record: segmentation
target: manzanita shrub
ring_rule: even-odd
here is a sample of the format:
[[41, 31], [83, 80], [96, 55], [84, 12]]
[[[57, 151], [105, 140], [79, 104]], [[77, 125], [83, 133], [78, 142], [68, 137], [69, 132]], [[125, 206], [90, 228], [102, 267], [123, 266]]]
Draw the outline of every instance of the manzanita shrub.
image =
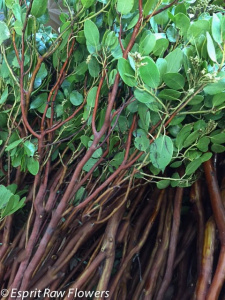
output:
[[[0, 0], [0, 7], [4, 18], [0, 23], [0, 206], [2, 237], [0, 274], [1, 286], [9, 289], [16, 288], [21, 291], [50, 287], [54, 290], [67, 290], [68, 286], [80, 289], [101, 291], [110, 290], [110, 299], [138, 299], [145, 293], [144, 299], [163, 299], [172, 278], [172, 272], [182, 259], [165, 271], [169, 233], [175, 246], [168, 255], [173, 263], [178, 237], [179, 222], [175, 223], [177, 214], [181, 214], [181, 203], [184, 188], [192, 186], [192, 198], [201, 198], [198, 193], [201, 177], [204, 163], [206, 174], [214, 172], [210, 158], [214, 155], [225, 151], [225, 18], [223, 1], [95, 0], [65, 0], [59, 7], [61, 24], [57, 31], [49, 26], [48, 0]], [[157, 242], [156, 235], [149, 237], [151, 227], [158, 214], [158, 237], [163, 236], [163, 251], [145, 244], [147, 239]], [[205, 224], [202, 220], [197, 260], [199, 276], [201, 268]], [[143, 254], [141, 264], [139, 254], [144, 244], [153, 257], [162, 257], [161, 263], [152, 269], [154, 260]], [[192, 239], [181, 240], [184, 248], [194, 241], [196, 232], [192, 222], [180, 231], [192, 233]], [[135, 267], [137, 274], [129, 292], [129, 275]], [[224, 215], [219, 222], [216, 214], [215, 220], [220, 232], [225, 228]], [[169, 186], [176, 188], [175, 197], [176, 209], [172, 209], [174, 189], [168, 188], [170, 196], [163, 190]], [[157, 282], [158, 275], [167, 272], [161, 288]], [[204, 294], [209, 285], [204, 285], [203, 293], [198, 283], [195, 292]], [[208, 226], [215, 235], [215, 222], [211, 220]], [[146, 195], [156, 185], [162, 192], [155, 190], [152, 196]], [[222, 283], [216, 290], [214, 286], [211, 290], [219, 295]], [[221, 250], [225, 245], [220, 237]], [[93, 270], [98, 270], [97, 275], [93, 277]], [[183, 299], [179, 292], [173, 294]], [[197, 275], [193, 284], [200, 280]], [[162, 234], [167, 230], [167, 236]]]

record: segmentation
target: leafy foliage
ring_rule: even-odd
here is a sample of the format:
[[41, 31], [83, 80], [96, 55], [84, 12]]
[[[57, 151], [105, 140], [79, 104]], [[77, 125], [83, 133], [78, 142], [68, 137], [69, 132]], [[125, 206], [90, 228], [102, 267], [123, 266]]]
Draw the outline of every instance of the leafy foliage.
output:
[[[121, 29], [119, 23], [120, 17], [111, 8], [110, 2], [102, 6], [108, 11], [108, 19], [103, 19], [101, 3], [97, 1], [82, 1], [83, 8], [86, 12], [80, 19], [81, 25], [77, 25], [77, 18], [71, 20], [62, 13], [61, 17], [64, 22], [61, 26], [59, 36], [48, 27], [43, 27], [42, 23], [46, 8], [46, 0], [40, 6], [38, 1], [34, 1], [27, 21], [25, 50], [23, 60], [26, 73], [23, 80], [24, 89], [30, 90], [27, 102], [28, 121], [36, 120], [32, 128], [38, 133], [39, 120], [43, 120], [52, 126], [65, 120], [73, 113], [75, 106], [79, 111], [75, 117], [56, 130], [47, 155], [56, 159], [68, 146], [71, 151], [83, 149], [82, 139], [93, 140], [90, 128], [99, 81], [107, 64], [107, 74], [104, 80], [99, 100], [96, 124], [99, 131], [104, 122], [104, 117], [107, 107], [105, 99], [114, 82], [117, 71], [121, 77], [121, 99], [117, 99], [110, 140], [119, 140], [117, 148], [111, 147], [107, 157], [112, 157], [122, 150], [128, 134], [133, 116], [138, 113], [138, 120], [130, 150], [131, 154], [136, 149], [150, 154], [149, 158], [144, 160], [144, 165], [151, 165], [160, 170], [164, 170], [166, 166], [177, 161], [182, 162], [188, 170], [182, 177], [188, 185], [191, 181], [197, 168], [190, 167], [197, 158], [198, 162], [208, 151], [221, 152], [223, 143], [212, 137], [223, 135], [224, 97], [224, 50], [222, 46], [224, 39], [224, 16], [216, 11], [211, 15], [202, 13], [193, 22], [188, 12], [192, 4], [180, 5], [151, 18], [150, 24], [146, 23], [129, 53], [128, 58], [124, 57], [121, 45], [126, 48], [138, 18], [138, 6], [133, 2], [117, 1], [117, 9], [121, 16]], [[21, 138], [21, 132], [14, 126], [20, 120], [19, 83], [21, 56], [15, 58], [15, 51], [20, 46], [26, 8], [16, 1], [5, 3], [8, 17], [15, 16], [14, 22], [1, 21], [0, 25], [4, 34], [1, 35], [2, 58], [1, 69], [1, 119], [11, 118], [15, 121], [10, 124], [3, 121], [1, 133], [2, 147], [1, 155], [11, 157], [12, 167], [16, 168], [20, 167], [23, 172], [27, 170], [35, 175], [43, 168], [38, 165], [43, 163], [37, 150], [37, 141]], [[61, 75], [60, 70], [67, 59], [68, 39], [77, 39], [75, 49], [69, 58], [71, 62], [67, 69], [67, 77]], [[56, 78], [61, 76], [62, 86], [51, 92], [51, 82]], [[11, 42], [7, 48], [3, 42], [10, 37], [10, 33], [16, 32], [14, 48]], [[155, 6], [146, 2], [143, 13], [147, 16]], [[149, 131], [159, 137], [148, 147]], [[101, 155], [88, 161], [89, 167], [84, 169], [87, 173]], [[70, 8], [76, 14], [82, 8], [74, 2]], [[95, 15], [89, 16], [87, 11], [90, 7], [95, 10]], [[69, 143], [67, 138], [75, 131], [78, 132]], [[151, 132], [151, 127], [156, 125], [162, 119], [161, 125]], [[120, 44], [118, 38], [120, 30], [123, 30]], [[105, 151], [108, 145], [104, 142], [101, 148]], [[38, 65], [38, 55], [44, 58]], [[59, 142], [66, 138], [67, 142]], [[112, 21], [115, 25], [112, 31]], [[74, 156], [70, 163], [76, 160]], [[165, 135], [165, 128], [169, 135]], [[170, 146], [168, 150], [166, 140]], [[6, 110], [9, 105], [11, 110]]]

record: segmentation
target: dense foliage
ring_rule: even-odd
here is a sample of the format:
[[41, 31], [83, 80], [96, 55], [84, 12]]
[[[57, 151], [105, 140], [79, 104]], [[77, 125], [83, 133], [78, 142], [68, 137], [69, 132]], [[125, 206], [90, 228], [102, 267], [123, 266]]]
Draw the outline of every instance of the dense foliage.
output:
[[[60, 274], [77, 268], [73, 260], [80, 246], [98, 232], [95, 243], [96, 249], [101, 248], [100, 254], [85, 250], [86, 259], [100, 264], [111, 250], [114, 254], [113, 260], [105, 264], [97, 286], [98, 291], [107, 288], [111, 272], [117, 272], [117, 265], [122, 256], [121, 249], [115, 251], [115, 238], [120, 222], [124, 227], [124, 236], [120, 236], [120, 244], [125, 236], [132, 218], [136, 218], [135, 211], [139, 205], [145, 207], [138, 195], [136, 200], [131, 197], [132, 192], [143, 195], [149, 182], [161, 189], [171, 186], [180, 188], [189, 187], [201, 176], [203, 163], [208, 162], [213, 154], [225, 152], [225, 120], [224, 116], [225, 100], [225, 19], [223, 1], [193, 0], [185, 1], [80, 0], [63, 1], [63, 11], [60, 15], [61, 24], [58, 31], [47, 25], [51, 16], [47, 9], [48, 0], [21, 1], [17, 0], [0, 0], [0, 7], [5, 19], [0, 22], [0, 171], [0, 210], [3, 232], [1, 271], [2, 281], [7, 267], [5, 260], [21, 238], [20, 248], [27, 254], [12, 266], [15, 274], [4, 279], [4, 285], [23, 289], [31, 289], [36, 281], [38, 287], [44, 288], [52, 284], [56, 288], [65, 287], [68, 281], [59, 280]], [[155, 210], [156, 218], [164, 193], [156, 191], [152, 199], [160, 199]], [[161, 218], [166, 215], [171, 224], [172, 209], [169, 204], [161, 213]], [[130, 253], [129, 263], [134, 255], [138, 254], [142, 246]], [[151, 228], [147, 227], [143, 245]], [[108, 236], [113, 236], [113, 246], [109, 243]], [[98, 283], [94, 281], [87, 284], [92, 288]], [[12, 237], [15, 242], [10, 250], [9, 244]], [[53, 267], [47, 271], [44, 262]], [[84, 285], [75, 273], [80, 287]], [[11, 215], [24, 206], [18, 215]], [[19, 217], [19, 225], [12, 229]], [[54, 253], [56, 262], [50, 260]], [[65, 240], [58, 236], [65, 233]], [[125, 223], [123, 215], [130, 221]], [[80, 274], [85, 266], [81, 264]], [[77, 259], [83, 261], [78, 254]]]

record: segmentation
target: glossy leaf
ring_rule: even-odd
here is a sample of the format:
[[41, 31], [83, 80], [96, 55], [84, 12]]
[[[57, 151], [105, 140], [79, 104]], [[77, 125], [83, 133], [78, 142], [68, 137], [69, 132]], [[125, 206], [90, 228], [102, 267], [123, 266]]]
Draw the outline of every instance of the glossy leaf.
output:
[[126, 14], [130, 13], [130, 12], [132, 9], [134, 4], [134, 0], [117, 0], [117, 8], [118, 12], [125, 15]]
[[201, 166], [202, 162], [201, 158], [197, 158], [199, 159], [196, 159], [188, 164], [185, 170], [186, 175], [190, 175], [192, 174]]
[[217, 94], [213, 97], [212, 102], [213, 106], [218, 106], [225, 102], [225, 92], [224, 92]]
[[213, 135], [211, 138], [211, 142], [215, 144], [220, 144], [225, 143], [225, 133], [218, 133], [220, 134]]
[[167, 100], [178, 100], [180, 97], [181, 93], [178, 91], [170, 89], [164, 89], [159, 93], [158, 97], [159, 95], [159, 99], [160, 98]]
[[190, 134], [192, 130], [193, 126], [190, 124], [186, 124], [180, 131], [177, 136], [176, 138], [176, 142], [175, 143], [177, 148], [180, 150], [183, 148], [184, 143], [186, 139]]
[[13, 149], [19, 145], [19, 144], [23, 142], [23, 139], [18, 139], [20, 140], [17, 140], [11, 143], [6, 147], [6, 151], [9, 151]]
[[146, 35], [141, 41], [139, 45], [139, 51], [141, 55], [148, 55], [154, 48], [156, 43], [156, 39], [154, 35], [149, 31], [148, 32]]
[[84, 24], [84, 34], [88, 43], [96, 49], [98, 48], [99, 42], [100, 37], [98, 28], [97, 27], [94, 22], [93, 22], [90, 20], [86, 20]]
[[155, 45], [154, 49], [153, 50], [153, 54], [157, 56], [162, 56], [168, 47], [169, 45], [169, 41], [167, 39], [163, 38], [159, 39], [157, 39]]
[[209, 94], [210, 95], [215, 95], [224, 91], [225, 91], [225, 78], [222, 79], [217, 82], [208, 84], [204, 89], [205, 93]]
[[89, 8], [91, 6], [95, 3], [95, 0], [81, 0], [82, 5], [86, 8]]
[[219, 44], [223, 43], [222, 42], [222, 35], [221, 26], [221, 22], [219, 18], [216, 14], [213, 14], [212, 23], [212, 35], [214, 40]]
[[28, 158], [27, 165], [28, 170], [31, 174], [35, 176], [35, 174], [36, 176], [39, 170], [39, 162], [32, 157], [30, 158]]
[[203, 152], [207, 152], [208, 151], [208, 147], [210, 143], [210, 141], [209, 137], [203, 136], [205, 137], [200, 138], [196, 146], [197, 146], [198, 149]]
[[180, 69], [182, 65], [183, 59], [183, 53], [181, 49], [177, 48], [168, 54], [165, 58], [165, 59], [167, 62], [167, 72], [170, 73], [177, 73]]
[[1, 105], [6, 102], [8, 95], [8, 87], [7, 87], [2, 94], [0, 100], [0, 105]]
[[98, 88], [96, 86], [94, 87], [88, 92], [87, 101], [88, 106], [93, 107], [95, 106], [95, 102], [97, 91]]
[[135, 136], [134, 144], [137, 149], [141, 151], [145, 151], [149, 148], [150, 144], [150, 142], [148, 138], [147, 137], [146, 133], [142, 130], [139, 129], [135, 134], [136, 138]]
[[32, 101], [30, 105], [30, 109], [36, 109], [40, 107], [45, 103], [47, 102], [47, 100], [48, 94], [46, 93], [42, 93], [40, 94]]
[[134, 76], [135, 76], [134, 70], [132, 69], [128, 61], [123, 58], [120, 58], [118, 61], [118, 70], [122, 79], [128, 86], [132, 87], [136, 86], [136, 81]]
[[150, 158], [152, 163], [155, 167], [159, 169], [164, 170], [165, 168], [171, 161], [173, 153], [173, 143], [170, 137], [166, 136], [159, 136], [150, 146]]
[[135, 89], [134, 94], [135, 98], [139, 101], [143, 103], [153, 103], [155, 102], [155, 98], [151, 95], [145, 91], [139, 90], [140, 89]]
[[190, 25], [190, 19], [184, 14], [180, 12], [181, 13], [176, 14], [175, 17], [175, 21], [176, 27], [180, 29], [180, 32], [182, 36], [185, 36], [187, 33], [188, 29]]
[[141, 78], [142, 79], [144, 83], [153, 88], [155, 88], [159, 85], [160, 81], [160, 74], [156, 64], [155, 63], [150, 57], [147, 57], [142, 60], [143, 65], [144, 63], [145, 65], [140, 67], [139, 69]]
[[31, 14], [37, 18], [42, 16], [46, 11], [48, 2], [48, 0], [34, 0], [32, 6], [31, 10]]
[[70, 101], [73, 105], [78, 106], [83, 102], [83, 95], [78, 92], [78, 91], [75, 90], [71, 92], [70, 97]]
[[207, 48], [208, 54], [211, 59], [213, 62], [217, 62], [216, 55], [215, 47], [212, 39], [209, 33], [208, 32], [206, 33], [207, 37]]
[[0, 45], [6, 40], [10, 37], [10, 33], [8, 27], [5, 22], [1, 21], [0, 22], [0, 33], [1, 31], [0, 38]]
[[166, 73], [163, 77], [163, 79], [167, 86], [173, 89], [178, 90], [183, 89], [185, 83], [185, 79], [181, 74], [177, 73]]
[[164, 189], [170, 185], [170, 180], [166, 179], [167, 180], [161, 180], [157, 182], [157, 188], [160, 189]]

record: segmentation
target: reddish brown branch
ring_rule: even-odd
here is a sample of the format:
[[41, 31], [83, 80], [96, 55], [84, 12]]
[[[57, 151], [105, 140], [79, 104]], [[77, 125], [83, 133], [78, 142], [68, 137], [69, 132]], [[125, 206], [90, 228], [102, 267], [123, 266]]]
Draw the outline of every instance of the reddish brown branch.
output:
[[204, 162], [204, 168], [207, 184], [208, 189], [209, 191], [210, 197], [213, 213], [217, 227], [218, 227], [221, 244], [225, 246], [225, 210], [222, 201], [216, 175], [213, 165], [212, 160], [207, 160], [209, 161]]
[[[214, 219], [211, 217], [208, 221], [206, 225], [205, 231], [204, 242], [202, 258], [201, 271], [198, 280], [195, 293], [194, 299], [201, 300], [205, 300], [208, 292], [209, 285], [211, 281], [212, 276], [213, 258], [215, 244], [216, 232], [216, 228]], [[211, 299], [217, 299], [215, 298], [208, 298]]]
[[174, 260], [175, 258], [178, 235], [180, 223], [181, 203], [182, 203], [183, 189], [178, 187], [176, 193], [174, 203], [174, 207], [173, 220], [170, 239], [169, 250], [169, 251], [166, 270], [162, 283], [161, 287], [156, 298], [158, 300], [162, 300], [171, 280], [172, 276]]

